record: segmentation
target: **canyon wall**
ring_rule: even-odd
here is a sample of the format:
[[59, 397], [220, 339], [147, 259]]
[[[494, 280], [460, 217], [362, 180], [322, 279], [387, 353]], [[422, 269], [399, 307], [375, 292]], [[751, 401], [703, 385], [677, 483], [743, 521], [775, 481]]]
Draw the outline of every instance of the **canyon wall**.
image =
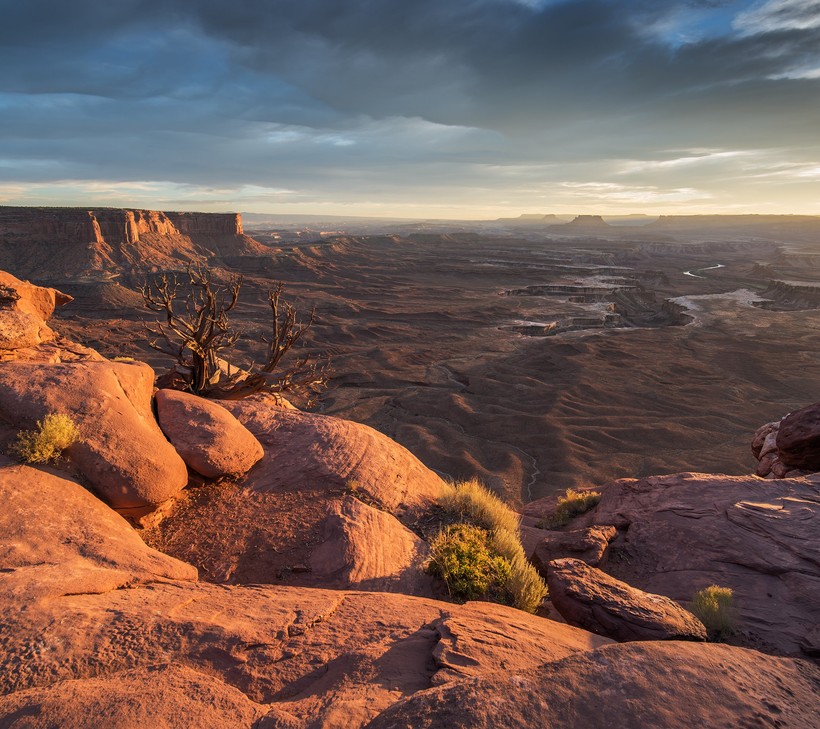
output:
[[52, 282], [62, 278], [181, 268], [186, 262], [270, 255], [270, 249], [244, 234], [240, 215], [236, 213], [212, 213], [166, 212], [136, 209], [99, 208], [91, 210], [80, 208], [48, 208], [0, 206], [0, 265], [19, 276]]

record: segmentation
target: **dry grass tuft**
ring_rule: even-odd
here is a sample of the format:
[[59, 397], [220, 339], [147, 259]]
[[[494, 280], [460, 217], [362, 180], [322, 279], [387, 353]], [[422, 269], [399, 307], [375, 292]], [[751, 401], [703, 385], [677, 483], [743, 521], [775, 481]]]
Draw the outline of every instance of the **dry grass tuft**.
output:
[[494, 494], [476, 479], [467, 481], [455, 484], [447, 484], [447, 488], [439, 500], [439, 504], [445, 511], [463, 521], [472, 523], [489, 531], [497, 529], [505, 529], [513, 534], [518, 534], [519, 516]]
[[601, 492], [591, 491], [583, 492], [567, 489], [564, 496], [558, 499], [555, 511], [552, 516], [542, 521], [542, 526], [553, 528], [562, 527], [569, 523], [572, 519], [587, 512], [599, 503], [601, 496]]
[[56, 461], [64, 450], [79, 440], [80, 435], [79, 428], [67, 414], [53, 413], [45, 416], [42, 421], [38, 421], [36, 430], [23, 431], [19, 433], [17, 442], [13, 448], [13, 453], [26, 463], [47, 463]]
[[736, 609], [734, 605], [734, 594], [731, 588], [712, 585], [697, 592], [693, 597], [690, 607], [691, 612], [703, 623], [712, 639], [720, 641], [729, 637], [736, 631]]

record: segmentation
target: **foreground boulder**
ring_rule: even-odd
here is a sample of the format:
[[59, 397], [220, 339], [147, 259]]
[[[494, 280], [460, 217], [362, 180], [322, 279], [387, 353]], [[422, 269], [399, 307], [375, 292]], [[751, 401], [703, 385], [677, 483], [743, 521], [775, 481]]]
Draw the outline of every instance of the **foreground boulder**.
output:
[[816, 403], [791, 413], [781, 421], [777, 430], [776, 441], [777, 452], [780, 460], [791, 468], [812, 471], [820, 471], [820, 403]]
[[566, 558], [550, 562], [547, 579], [551, 602], [562, 616], [571, 624], [620, 641], [663, 640], [706, 640], [707, 632], [702, 623], [693, 615], [669, 598], [644, 592], [619, 581], [579, 560]]
[[22, 361], [4, 363], [0, 369], [0, 417], [16, 429], [29, 429], [50, 412], [68, 414], [80, 428], [81, 440], [67, 450], [68, 457], [85, 482], [111, 505], [118, 508], [140, 508], [156, 506], [175, 496], [188, 482], [186, 465], [160, 430], [152, 413], [153, 370], [145, 364], [133, 362], [81, 361], [55, 364]]
[[261, 444], [231, 413], [219, 404], [191, 394], [174, 390], [160, 389], [155, 395], [159, 425], [178, 453], [189, 467], [206, 478], [238, 477], [243, 475], [265, 455]]
[[433, 580], [425, 573], [423, 567], [429, 553], [426, 543], [390, 514], [367, 505], [349, 495], [342, 501], [333, 503], [325, 525], [323, 541], [312, 554], [309, 561], [311, 574], [325, 586], [341, 585], [357, 589], [396, 592], [418, 595], [433, 595]]
[[54, 339], [55, 335], [46, 323], [51, 316], [56, 306], [60, 306], [72, 301], [71, 297], [55, 289], [37, 286], [21, 280], [4, 271], [0, 271], [0, 350], [14, 350], [36, 346]]
[[13, 464], [5, 458], [0, 466], [0, 535], [0, 567], [5, 573], [6, 598], [14, 596], [22, 603], [68, 594], [104, 592], [140, 582], [152, 582], [160, 579], [197, 580], [196, 568], [147, 547], [125, 520], [75, 481], [38, 469]]
[[754, 477], [686, 473], [641, 479], [621, 479], [605, 486], [599, 506], [575, 521], [576, 528], [594, 524], [611, 524], [619, 527], [618, 559], [611, 558], [604, 569], [615, 577], [648, 592], [664, 595], [686, 605], [696, 592], [712, 584], [733, 589], [739, 639], [774, 652], [801, 655], [801, 643], [820, 621], [820, 476], [765, 480]]
[[820, 690], [820, 669], [806, 661], [778, 658], [735, 647], [675, 642], [648, 642], [608, 645], [594, 651], [577, 654], [528, 671], [502, 672], [421, 692], [385, 711], [369, 725], [369, 729], [448, 729], [452, 727], [526, 729], [539, 726], [548, 729], [633, 729], [640, 727], [687, 729], [694, 727], [779, 727], [783, 729], [805, 729], [818, 726], [818, 697]]
[[344, 420], [283, 408], [274, 397], [261, 396], [239, 401], [221, 401], [264, 446], [265, 456], [243, 479], [188, 490], [161, 524], [144, 531], [145, 539], [156, 548], [197, 565], [204, 580], [230, 584], [269, 583], [406, 592], [421, 595], [430, 595], [431, 581], [422, 571], [426, 548], [412, 530], [415, 521], [432, 507], [444, 483], [403, 447], [369, 427]]

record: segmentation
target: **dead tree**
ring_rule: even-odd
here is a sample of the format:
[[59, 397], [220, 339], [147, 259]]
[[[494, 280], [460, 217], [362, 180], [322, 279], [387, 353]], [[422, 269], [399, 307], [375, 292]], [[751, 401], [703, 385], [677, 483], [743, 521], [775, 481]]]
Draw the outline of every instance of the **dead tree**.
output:
[[317, 360], [307, 354], [286, 365], [282, 361], [315, 321], [315, 308], [311, 310], [307, 321], [299, 321], [294, 306], [280, 299], [285, 286], [280, 281], [267, 293], [271, 311], [271, 337], [262, 337], [267, 345], [266, 355], [262, 363], [242, 369], [231, 364], [221, 353], [230, 351], [239, 339], [240, 333], [231, 327], [228, 314], [235, 308], [242, 283], [242, 276], [233, 276], [223, 285], [215, 284], [210, 269], [199, 264], [187, 266], [184, 280], [165, 274], [140, 288], [146, 308], [164, 314], [164, 321], [146, 326], [153, 338], [149, 342], [150, 346], [175, 358], [185, 389], [199, 395], [228, 399], [238, 399], [260, 391], [291, 394], [303, 399], [308, 406], [313, 405], [315, 396], [326, 387], [330, 376], [329, 362]]

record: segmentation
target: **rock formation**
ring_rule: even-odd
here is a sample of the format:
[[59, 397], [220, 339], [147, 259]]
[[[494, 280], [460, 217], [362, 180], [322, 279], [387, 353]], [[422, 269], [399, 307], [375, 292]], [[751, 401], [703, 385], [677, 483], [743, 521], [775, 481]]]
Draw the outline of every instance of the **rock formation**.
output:
[[[459, 605], [400, 593], [435, 594], [434, 586], [422, 569], [427, 552], [419, 521], [429, 519], [443, 482], [408, 451], [366, 425], [294, 410], [269, 395], [218, 404], [178, 393], [161, 392], [156, 399], [162, 432], [152, 409], [154, 371], [145, 364], [110, 361], [51, 332], [46, 321], [61, 295], [0, 274], [7, 306], [0, 308], [0, 332], [6, 337], [0, 365], [0, 438], [6, 442], [49, 412], [65, 412], [81, 425], [81, 437], [52, 468], [0, 461], [0, 727], [219, 727], [238, 728], [422, 727], [637, 726], [816, 726], [820, 671], [814, 663], [738, 647], [651, 640], [679, 636], [703, 638], [694, 618], [662, 594], [682, 602], [710, 582], [734, 588], [745, 637], [770, 650], [818, 655], [819, 478], [763, 479], [688, 474], [609, 483], [599, 504], [559, 534], [547, 534], [526, 517], [526, 543], [546, 560], [555, 605], [570, 620], [633, 642], [620, 644], [586, 630], [488, 602]], [[140, 533], [94, 494], [116, 506], [149, 510], [164, 502], [165, 520]], [[556, 559], [563, 551], [603, 565], [614, 578], [577, 559]], [[203, 225], [193, 217], [167, 221], [178, 229]], [[163, 224], [162, 219], [134, 216], [132, 226]], [[112, 235], [97, 217], [99, 235]]]
[[258, 440], [227, 410], [217, 403], [191, 394], [173, 390], [161, 389], [155, 395], [158, 422], [162, 430], [182, 458], [189, 467], [206, 478], [241, 477], [264, 456], [264, 451]]
[[547, 577], [551, 602], [563, 617], [571, 624], [620, 641], [661, 640], [707, 640], [706, 628], [696, 617], [668, 598], [636, 589], [577, 559], [566, 558], [549, 562]]
[[605, 568], [608, 573], [640, 589], [672, 598], [686, 606], [696, 592], [712, 584], [732, 588], [738, 613], [738, 631], [747, 643], [781, 653], [801, 655], [800, 644], [820, 621], [820, 479], [816, 476], [775, 480], [746, 477], [684, 473], [643, 479], [621, 479], [604, 486], [601, 501], [594, 509], [574, 521], [573, 529], [593, 524], [615, 525], [621, 534], [610, 546], [610, 558]]
[[19, 275], [44, 281], [72, 280], [79, 277], [112, 275], [121, 273], [181, 269], [187, 262], [229, 258], [244, 255], [269, 256], [269, 249], [243, 233], [239, 214], [171, 213], [144, 210], [59, 208], [0, 207], [0, 266]]
[[21, 280], [4, 271], [0, 271], [0, 358], [4, 358], [2, 352], [35, 346], [53, 340], [55, 335], [46, 323], [57, 306], [61, 306], [71, 301], [71, 297], [55, 289], [36, 286]]
[[793, 729], [817, 728], [818, 669], [808, 663], [769, 656], [728, 646], [670, 642], [644, 642], [611, 645], [548, 663], [533, 670], [489, 674], [471, 681], [462, 681], [419, 693], [387, 710], [369, 725], [369, 729], [447, 729], [451, 727], [527, 729], [536, 726], [566, 729], [660, 727], [671, 729], [689, 729], [693, 727], [770, 726]]

